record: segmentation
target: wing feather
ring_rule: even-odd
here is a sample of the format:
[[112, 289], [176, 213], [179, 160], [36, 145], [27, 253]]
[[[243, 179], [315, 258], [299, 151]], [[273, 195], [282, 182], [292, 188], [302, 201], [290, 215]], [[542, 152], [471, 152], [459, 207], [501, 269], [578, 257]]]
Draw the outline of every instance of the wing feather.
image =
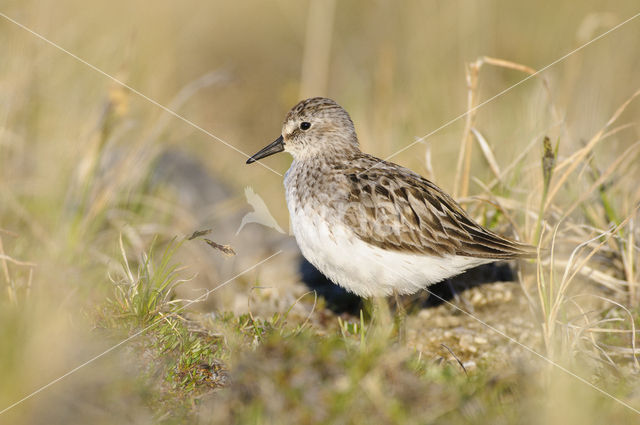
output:
[[363, 155], [349, 167], [341, 170], [349, 187], [349, 206], [344, 215], [346, 223], [352, 227], [359, 238], [366, 242], [385, 249], [421, 254], [441, 256], [449, 254], [491, 259], [506, 259], [535, 256], [535, 248], [498, 235], [476, 223], [452, 198], [430, 181], [399, 165], [379, 160], [368, 155]]

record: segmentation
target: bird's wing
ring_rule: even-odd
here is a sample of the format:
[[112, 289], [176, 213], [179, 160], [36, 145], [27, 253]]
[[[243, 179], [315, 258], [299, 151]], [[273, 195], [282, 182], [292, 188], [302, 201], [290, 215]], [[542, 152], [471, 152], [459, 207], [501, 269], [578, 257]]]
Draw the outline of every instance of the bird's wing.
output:
[[349, 189], [348, 202], [343, 215], [343, 221], [354, 230], [357, 236], [365, 242], [385, 249], [438, 256], [456, 255], [492, 259], [504, 259], [535, 256], [535, 248], [500, 236], [476, 223], [452, 198], [430, 181], [401, 166], [364, 155], [341, 171], [346, 178]]

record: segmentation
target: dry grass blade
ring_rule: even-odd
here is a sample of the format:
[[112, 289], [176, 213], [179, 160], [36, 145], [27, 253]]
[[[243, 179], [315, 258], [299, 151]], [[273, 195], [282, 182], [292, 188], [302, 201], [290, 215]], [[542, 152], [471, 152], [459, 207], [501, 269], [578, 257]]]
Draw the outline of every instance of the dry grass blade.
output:
[[[555, 296], [549, 312], [547, 324], [554, 323], [559, 313], [562, 302], [567, 291], [568, 287], [575, 277], [587, 263], [609, 240], [613, 236], [624, 226], [629, 222], [639, 207], [639, 205], [630, 215], [617, 226], [602, 234], [598, 235], [590, 240], [583, 243], [574, 249], [569, 259], [567, 267], [566, 267], [556, 296]], [[600, 238], [603, 240], [595, 247], [591, 251], [581, 262], [574, 266], [574, 259], [581, 250], [591, 242]]]
[[303, 330], [310, 320], [316, 308], [318, 299], [318, 295], [316, 290], [313, 290], [301, 295], [297, 301], [296, 299], [296, 303], [303, 297], [312, 292], [313, 292], [314, 296], [314, 302], [311, 309], [309, 313], [306, 317], [304, 322], [300, 325], [299, 330], [300, 333]]
[[470, 129], [478, 142], [486, 160], [490, 168], [498, 181], [502, 181], [500, 168], [498, 164], [491, 148], [486, 140], [480, 132], [475, 128]]
[[[510, 172], [517, 166], [527, 159], [528, 155], [534, 147], [538, 145], [540, 138], [544, 136], [548, 132], [546, 130], [532, 138], [525, 148], [521, 150], [516, 158], [510, 162], [507, 166], [503, 168], [499, 179], [494, 179], [486, 186], [490, 189], [494, 188], [498, 183], [506, 177], [509, 172]], [[549, 130], [554, 128], [561, 123], [557, 123], [548, 128]]]
[[[553, 102], [548, 82], [534, 69], [528, 66], [507, 60], [484, 56], [467, 65], [466, 71], [467, 95], [467, 110], [471, 112], [466, 115], [465, 126], [457, 163], [453, 194], [454, 198], [463, 197], [467, 196], [468, 192], [471, 161], [471, 137], [472, 133], [478, 136], [474, 130], [474, 126], [478, 101], [478, 85], [479, 73], [483, 65], [486, 64], [522, 72], [531, 76], [536, 76], [541, 80], [551, 106], [551, 110], [555, 121], [562, 122]], [[498, 164], [493, 160], [493, 166], [486, 153], [479, 137], [478, 140], [495, 175], [494, 165]], [[500, 176], [499, 172], [496, 176]]]
[[638, 283], [634, 275], [634, 269], [638, 269], [634, 265], [634, 255], [634, 220], [630, 220], [626, 246], [627, 249], [622, 256], [625, 273], [629, 287], [629, 301], [630, 305], [637, 305], [637, 287]]
[[[553, 322], [550, 318], [551, 305], [553, 304], [553, 287], [554, 277], [553, 273], [556, 243], [556, 239], [559, 227], [559, 222], [555, 227], [552, 235], [550, 259], [551, 264], [548, 282], [545, 280], [545, 276], [543, 270], [543, 263], [541, 260], [541, 247], [538, 243], [538, 257], [536, 271], [536, 275], [537, 293], [544, 320], [542, 324], [545, 345], [548, 353], [552, 354], [553, 345], [551, 343], [554, 332]], [[544, 234], [545, 228], [542, 228], [541, 237]]]
[[7, 266], [7, 262], [14, 264], [18, 266], [35, 267], [38, 265], [27, 261], [22, 261], [14, 259], [16, 258], [11, 257], [4, 252], [4, 247], [2, 243], [2, 238], [0, 238], [0, 260], [2, 260], [2, 268], [8, 283], [9, 281], [9, 270]]
[[539, 75], [537, 70], [528, 66], [518, 63], [502, 59], [485, 56], [481, 60], [485, 63], [495, 66], [514, 70], [531, 75], [537, 75], [542, 83], [550, 103], [553, 116], [556, 121], [560, 121], [559, 115], [552, 100], [551, 91], [548, 83], [546, 79]]
[[34, 263], [17, 260], [9, 256], [4, 254], [0, 254], [0, 260], [7, 261], [17, 265], [24, 266], [33, 267], [38, 266]]
[[336, 0], [312, 0], [309, 5], [309, 9], [307, 19], [307, 30], [302, 63], [302, 72], [300, 88], [300, 97], [303, 98], [311, 96], [323, 95], [327, 89], [329, 71], [329, 67], [331, 56], [331, 42], [335, 17]]
[[[628, 287], [630, 286], [627, 281], [613, 277], [606, 273], [594, 268], [584, 265], [579, 272], [580, 275], [594, 282], [607, 288], [608, 289], [621, 294], [626, 292]], [[565, 260], [558, 260], [556, 259], [554, 263], [555, 267], [564, 269], [569, 266], [569, 262]], [[547, 265], [544, 261], [542, 265]]]
[[430, 180], [435, 180], [435, 176], [432, 164], [432, 155], [431, 144], [429, 140], [425, 141], [425, 162], [424, 160], [425, 168], [425, 177]]
[[[2, 258], [2, 268], [6, 282], [9, 286], [11, 284], [11, 280], [7, 263], [7, 259]], [[2, 256], [6, 256], [4, 249], [2, 238], [0, 236], [0, 259]]]
[[453, 194], [454, 198], [462, 197], [466, 197], [468, 193], [469, 179], [471, 163], [471, 155], [472, 145], [471, 130], [474, 126], [478, 99], [477, 86], [478, 80], [478, 76], [482, 63], [481, 59], [466, 65], [465, 73], [467, 88], [467, 110], [472, 111], [466, 115], [465, 126], [457, 163], [454, 184]]
[[460, 359], [456, 355], [448, 346], [444, 344], [440, 344], [440, 346], [446, 349], [456, 361], [464, 372], [467, 377], [468, 377], [468, 373], [464, 365]]
[[585, 147], [579, 150], [569, 157], [557, 165], [556, 170], [566, 169], [563, 174], [557, 180], [555, 185], [549, 190], [549, 194], [546, 200], [544, 208], [547, 209], [559, 191], [573, 172], [588, 156], [593, 150], [596, 145], [602, 140], [606, 131], [621, 115], [624, 111], [635, 98], [640, 95], [640, 89], [635, 92], [617, 109], [613, 115], [607, 122], [590, 140]]
[[[231, 78], [230, 73], [226, 70], [213, 70], [190, 82], [181, 88], [168, 105], [168, 109], [172, 111], [178, 111], [195, 95], [203, 89], [213, 85], [227, 83]], [[150, 134], [145, 138], [148, 140], [155, 140], [166, 129], [173, 118], [172, 114], [165, 111], [157, 121], [151, 130]]]
[[581, 204], [588, 198], [590, 197], [593, 192], [604, 184], [616, 171], [620, 170], [621, 164], [625, 161], [633, 161], [640, 150], [636, 149], [640, 146], [640, 140], [628, 148], [607, 168], [587, 190], [582, 193], [582, 196], [573, 203], [563, 214], [563, 218], [567, 217]]
[[129, 282], [135, 282], [136, 280], [133, 275], [130, 268], [128, 259], [124, 246], [122, 235], [122, 232], [119, 236], [119, 243], [120, 251], [122, 258], [122, 263], [124, 271]]
[[499, 212], [503, 214], [512, 227], [516, 240], [521, 240], [516, 221], [513, 218], [509, 211], [510, 210], [522, 209], [520, 205], [516, 205], [512, 202], [508, 202], [510, 200], [493, 195], [486, 185], [480, 180], [474, 177], [473, 181], [490, 195], [492, 199], [485, 199], [474, 197], [458, 200], [462, 204], [472, 201], [476, 201], [491, 205], [496, 208]]
[[298, 334], [304, 330], [315, 310], [317, 305], [318, 296], [316, 290], [312, 290], [306, 292], [298, 297], [287, 310], [283, 316], [288, 317], [291, 312], [296, 305], [307, 295], [313, 293], [314, 295], [314, 302], [310, 311], [307, 315], [303, 323], [299, 325], [297, 329], [294, 333]]
[[8, 230], [0, 228], [0, 233], [3, 233], [13, 237], [17, 237], [20, 236], [16, 233]]
[[583, 296], [592, 296], [599, 299], [609, 303], [613, 304], [623, 310], [628, 315], [631, 328], [630, 332], [631, 342], [631, 351], [636, 369], [640, 368], [640, 363], [637, 358], [638, 352], [636, 346], [636, 330], [635, 325], [634, 314], [624, 305], [609, 298], [603, 297], [598, 295], [590, 294], [580, 294]]

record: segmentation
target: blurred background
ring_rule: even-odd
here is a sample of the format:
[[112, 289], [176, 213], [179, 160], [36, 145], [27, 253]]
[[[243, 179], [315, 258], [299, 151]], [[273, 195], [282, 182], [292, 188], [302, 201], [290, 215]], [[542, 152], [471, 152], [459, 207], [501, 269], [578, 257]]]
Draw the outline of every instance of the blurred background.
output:
[[[536, 215], [542, 192], [541, 164], [543, 136], [559, 142], [558, 161], [569, 158], [589, 143], [640, 85], [640, 19], [634, 20], [479, 108], [472, 121], [502, 171], [515, 161], [497, 190], [492, 190], [496, 171], [478, 146], [471, 153], [469, 186], [457, 185], [456, 166], [469, 123], [466, 116], [435, 132], [439, 127], [639, 12], [637, 1], [405, 1], [191, 1], [53, 1], [3, 0], [0, 4], [0, 103], [0, 394], [1, 410], [111, 345], [92, 331], [96, 311], [112, 293], [111, 279], [122, 271], [122, 250], [133, 260], [148, 252], [154, 238], [164, 242], [210, 228], [212, 241], [232, 246], [237, 255], [228, 257], [199, 240], [186, 242], [175, 255], [189, 281], [180, 287], [180, 298], [193, 299], [275, 253], [282, 253], [230, 282], [197, 305], [199, 312], [248, 312], [267, 315], [288, 310], [308, 289], [300, 283], [299, 251], [290, 235], [282, 179], [292, 158], [280, 154], [264, 161], [272, 170], [259, 165], [245, 166], [246, 158], [279, 136], [284, 115], [302, 97], [331, 96], [351, 114], [364, 151], [385, 158], [421, 139], [391, 159], [433, 179], [442, 188], [467, 202], [490, 225], [493, 216], [474, 203], [472, 196], [499, 199], [512, 214], [493, 223], [500, 231], [515, 232], [525, 241], [536, 243]], [[571, 208], [572, 226], [605, 229], [630, 215], [640, 199], [637, 153], [639, 104], [633, 101], [621, 113], [614, 133], [582, 158], [594, 165], [572, 174], [555, 194], [552, 211], [558, 218]], [[154, 421], [152, 413], [130, 407], [146, 403], [121, 352], [116, 353], [83, 370], [83, 378], [69, 379], [0, 416], [0, 423], [68, 423], [83, 417], [97, 423]], [[581, 178], [595, 170], [611, 173], [605, 204], [597, 196], [580, 198], [595, 181]], [[631, 282], [636, 275], [634, 242], [628, 242], [629, 260], [604, 273]], [[257, 222], [275, 220], [270, 227], [241, 221], [255, 209]], [[586, 231], [567, 251], [596, 234]], [[8, 20], [15, 20], [50, 42]], [[158, 103], [185, 118], [178, 119]], [[632, 239], [638, 232], [632, 228], [626, 235]], [[476, 83], [470, 92], [469, 74]], [[257, 206], [261, 199], [269, 213]], [[110, 75], [136, 91], [121, 86]]]

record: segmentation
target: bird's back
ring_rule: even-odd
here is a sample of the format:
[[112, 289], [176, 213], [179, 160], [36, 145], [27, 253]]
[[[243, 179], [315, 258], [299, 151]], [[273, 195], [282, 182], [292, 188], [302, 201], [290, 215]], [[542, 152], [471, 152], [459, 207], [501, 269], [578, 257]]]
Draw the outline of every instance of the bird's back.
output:
[[[304, 199], [312, 200], [318, 205], [329, 206], [339, 220], [353, 230], [354, 234], [364, 242], [388, 250], [434, 256], [454, 255], [497, 260], [524, 257], [535, 257], [535, 248], [498, 235], [475, 222], [452, 198], [430, 181], [406, 168], [359, 152], [348, 159], [301, 167], [305, 170], [297, 177], [294, 192], [297, 196], [296, 206], [304, 204]], [[326, 199], [317, 199], [318, 194], [324, 194]]]

